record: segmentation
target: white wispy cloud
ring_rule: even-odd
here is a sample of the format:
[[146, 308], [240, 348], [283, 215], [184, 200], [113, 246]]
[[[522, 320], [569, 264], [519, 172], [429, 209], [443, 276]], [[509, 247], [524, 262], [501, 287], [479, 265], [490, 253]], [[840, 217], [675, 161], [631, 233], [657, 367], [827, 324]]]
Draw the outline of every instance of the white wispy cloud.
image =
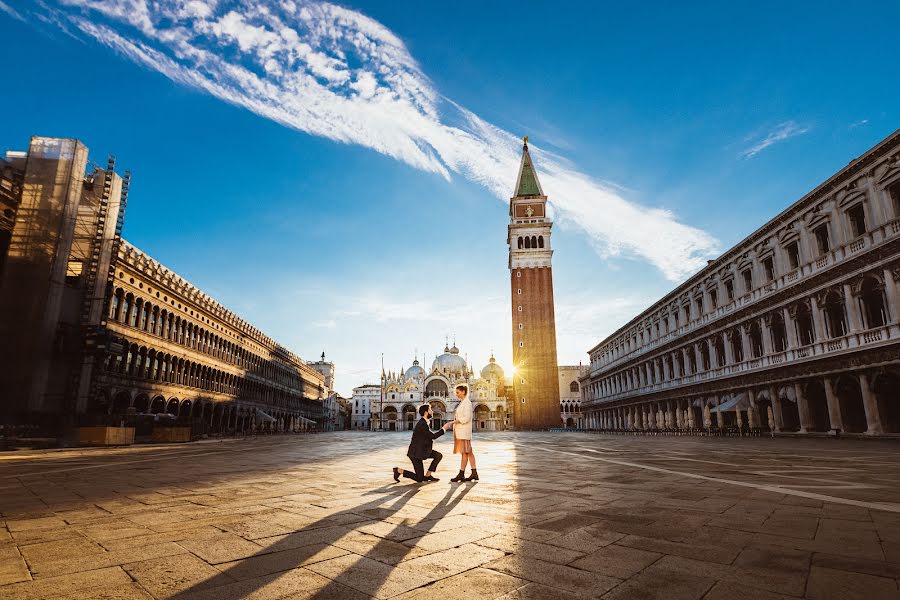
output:
[[1, 0], [0, 1], [0, 11], [17, 20], [25, 22], [25, 18], [17, 11], [13, 8]]
[[[519, 138], [495, 126], [441, 95], [396, 35], [376, 21], [356, 11], [326, 2], [262, 0], [251, 4], [211, 0], [59, 0], [54, 8], [32, 9], [55, 12], [81, 32], [177, 82], [199, 89], [287, 126], [344, 143], [361, 145], [448, 180], [456, 173], [482, 185], [504, 202], [511, 195], [519, 160]], [[582, 229], [601, 256], [624, 254], [641, 258], [657, 266], [668, 279], [679, 280], [704, 266], [707, 257], [718, 254], [718, 242], [706, 232], [682, 223], [669, 211], [645, 207], [622, 196], [621, 189], [578, 171], [566, 159], [532, 146], [544, 188], [550, 196], [554, 215], [563, 227]], [[771, 134], [744, 154], [749, 157], [781, 139], [797, 134], [799, 126]]]
[[778, 124], [761, 139], [756, 136], [751, 136], [747, 141], [755, 140], [751, 145], [742, 152], [742, 157], [746, 159], [752, 158], [767, 148], [775, 144], [803, 134], [810, 130], [810, 127], [801, 125], [792, 120], [789, 120]]

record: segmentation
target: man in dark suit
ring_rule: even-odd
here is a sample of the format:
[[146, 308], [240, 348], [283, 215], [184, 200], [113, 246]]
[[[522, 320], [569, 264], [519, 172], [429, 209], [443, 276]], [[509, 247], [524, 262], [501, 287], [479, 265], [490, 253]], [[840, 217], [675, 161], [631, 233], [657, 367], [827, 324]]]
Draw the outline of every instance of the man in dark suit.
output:
[[[398, 467], [393, 467], [393, 476], [395, 481], [399, 482], [400, 475], [418, 482], [429, 481], [439, 481], [432, 474], [436, 469], [443, 455], [432, 448], [433, 440], [441, 436], [454, 425], [451, 421], [435, 432], [430, 429], [430, 421], [433, 415], [430, 405], [425, 404], [419, 407], [418, 411], [421, 417], [414, 428], [407, 455], [413, 464], [414, 472], [402, 470]], [[431, 459], [431, 463], [427, 472], [424, 471], [424, 459]]]

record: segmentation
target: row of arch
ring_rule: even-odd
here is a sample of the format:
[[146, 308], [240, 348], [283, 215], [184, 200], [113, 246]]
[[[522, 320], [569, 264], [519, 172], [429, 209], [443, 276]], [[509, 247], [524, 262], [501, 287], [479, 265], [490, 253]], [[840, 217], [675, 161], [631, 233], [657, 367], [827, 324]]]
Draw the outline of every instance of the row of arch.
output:
[[[826, 259], [832, 247], [834, 221], [825, 210], [818, 213], [823, 216], [806, 225], [803, 219], [797, 221], [801, 228], [777, 239], [773, 238], [768, 245], [774, 250], [754, 258], [733, 264], [734, 275], [741, 274], [744, 283], [742, 293], [748, 294], [761, 285], [771, 282], [779, 274], [798, 273], [802, 265], [817, 259]], [[624, 334], [591, 356], [592, 362], [609, 362], [643, 345], [670, 333], [678, 328], [679, 313], [683, 313], [685, 323], [699, 319], [706, 313], [704, 297], [710, 295], [709, 311], [719, 307], [714, 299], [723, 283], [731, 302], [734, 294], [734, 284], [729, 284], [732, 268], [727, 266], [707, 282], [697, 281], [695, 288], [668, 306], [660, 307], [659, 313], [647, 317], [636, 329]], [[871, 229], [866, 223], [883, 224], [898, 217], [897, 198], [899, 183], [895, 182], [884, 190], [891, 199], [891, 206], [883, 205], [879, 208], [864, 199], [844, 207], [843, 226], [837, 226], [839, 244], [849, 243], [857, 240]], [[764, 270], [765, 278], [753, 277], [761, 266]], [[655, 323], [656, 336], [652, 336], [651, 323]], [[671, 315], [673, 327], [669, 328]], [[866, 218], [867, 211], [871, 218]]]
[[109, 373], [124, 375], [143, 380], [179, 385], [261, 402], [269, 406], [277, 406], [287, 408], [298, 408], [303, 399], [301, 390], [287, 391], [268, 382], [260, 381], [224, 371], [152, 348], [132, 343], [124, 339], [114, 338], [112, 343], [119, 343], [123, 348], [120, 354], [108, 354], [105, 359], [105, 370]]
[[109, 318], [113, 320], [228, 363], [245, 369], [282, 384], [298, 387], [302, 385], [302, 377], [295, 371], [285, 366], [264, 358], [221, 336], [183, 317], [164, 305], [156, 305], [121, 288], [117, 288], [110, 300]]
[[720, 396], [706, 396], [701, 398], [642, 402], [623, 407], [604, 409], [599, 406], [588, 411], [588, 428], [618, 431], [658, 429], [744, 428], [783, 432], [839, 432], [855, 434], [900, 433], [900, 367], [872, 373], [845, 373], [838, 376], [807, 379], [788, 385], [746, 390]]
[[544, 237], [542, 235], [538, 236], [519, 236], [517, 240], [517, 249], [536, 249], [545, 247]]
[[[843, 289], [834, 288], [820, 294], [818, 298], [804, 298], [787, 307], [738, 325], [705, 339], [693, 342], [686, 346], [609, 376], [595, 383], [594, 394], [601, 398], [725, 366], [759, 358], [766, 354], [781, 352], [793, 347], [807, 346], [816, 342], [843, 337], [848, 334], [848, 310], [854, 311], [853, 317], [864, 330], [883, 327], [890, 319], [885, 296], [885, 282], [879, 275], [870, 274], [863, 278], [851, 295], [854, 302], [846, 303]], [[789, 333], [788, 321], [793, 328]]]

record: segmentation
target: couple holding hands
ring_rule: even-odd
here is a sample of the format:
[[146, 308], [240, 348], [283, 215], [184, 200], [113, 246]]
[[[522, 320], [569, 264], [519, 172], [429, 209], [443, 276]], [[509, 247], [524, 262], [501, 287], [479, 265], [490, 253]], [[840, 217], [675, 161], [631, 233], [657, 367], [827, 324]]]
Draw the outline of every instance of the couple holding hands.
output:
[[[454, 392], [460, 401], [455, 413], [455, 419], [434, 432], [430, 428], [430, 421], [433, 415], [430, 405], [424, 403], [418, 410], [420, 417], [414, 428], [407, 455], [413, 464], [414, 472], [393, 467], [393, 479], [398, 482], [401, 475], [419, 482], [439, 480], [433, 474], [442, 458], [442, 454], [432, 448], [433, 441], [452, 428], [454, 435], [454, 454], [461, 454], [461, 464], [459, 473], [451, 480], [452, 482], [475, 481], [479, 479], [471, 443], [473, 410], [471, 401], [468, 397], [468, 387], [464, 385], [457, 385]], [[424, 462], [427, 458], [432, 460], [428, 470], [424, 472]], [[465, 471], [467, 464], [471, 466], [471, 474], [466, 478]]]

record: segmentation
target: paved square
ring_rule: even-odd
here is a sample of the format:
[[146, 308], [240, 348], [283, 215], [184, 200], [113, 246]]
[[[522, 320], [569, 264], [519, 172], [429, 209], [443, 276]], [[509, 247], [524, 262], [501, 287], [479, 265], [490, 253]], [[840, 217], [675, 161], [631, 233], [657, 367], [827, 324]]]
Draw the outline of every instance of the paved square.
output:
[[442, 598], [658, 598], [673, 599], [900, 598], [900, 445], [891, 441], [802, 439], [712, 439], [516, 433], [479, 434], [474, 442], [481, 482], [449, 484], [458, 467], [449, 443], [439, 439], [435, 447], [446, 454], [436, 484], [392, 483], [391, 466], [406, 466], [407, 434], [346, 432], [296, 437], [282, 437], [164, 446], [0, 454], [0, 598], [213, 598]]

